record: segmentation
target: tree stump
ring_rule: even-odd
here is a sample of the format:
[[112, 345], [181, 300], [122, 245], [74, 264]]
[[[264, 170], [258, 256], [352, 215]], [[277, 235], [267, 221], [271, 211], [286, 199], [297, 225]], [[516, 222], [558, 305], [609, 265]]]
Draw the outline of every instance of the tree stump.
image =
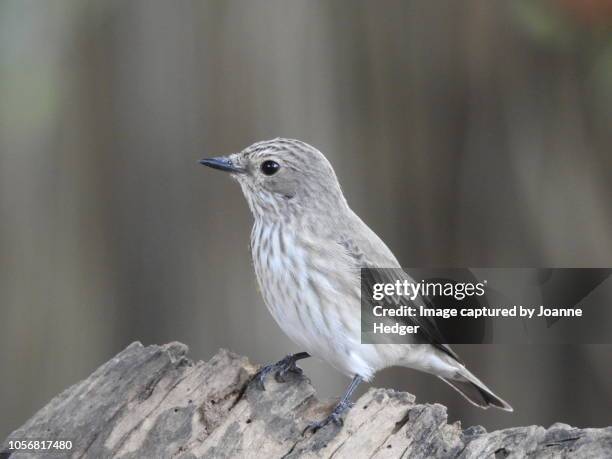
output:
[[[265, 392], [247, 384], [257, 368], [245, 358], [222, 349], [207, 362], [192, 362], [186, 356], [188, 349], [183, 343], [172, 343], [162, 346], [133, 343], [86, 379], [72, 386], [56, 397], [3, 442], [1, 457], [182, 458], [399, 458], [475, 458], [564, 457], [595, 458], [612, 457], [612, 427], [578, 429], [565, 424], [555, 424], [548, 429], [538, 426], [519, 427], [490, 432], [481, 427], [462, 428], [459, 422], [448, 424], [445, 406], [437, 404], [416, 404], [412, 395], [387, 389], [371, 389], [359, 399], [347, 416], [343, 427], [329, 425], [313, 434], [302, 432], [309, 421], [321, 419], [329, 413], [334, 403], [319, 401], [307, 377], [292, 374], [282, 384], [269, 377]], [[61, 439], [72, 441], [72, 450], [60, 452], [9, 451], [9, 440]]]

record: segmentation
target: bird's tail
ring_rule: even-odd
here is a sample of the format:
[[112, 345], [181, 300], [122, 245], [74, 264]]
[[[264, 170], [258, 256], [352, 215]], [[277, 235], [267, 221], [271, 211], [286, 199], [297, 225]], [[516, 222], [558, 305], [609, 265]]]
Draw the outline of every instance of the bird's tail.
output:
[[496, 395], [483, 383], [465, 368], [461, 371], [456, 378], [450, 379], [439, 377], [456, 390], [470, 402], [475, 405], [484, 409], [490, 408], [490, 406], [507, 411], [512, 412], [513, 408], [505, 401]]

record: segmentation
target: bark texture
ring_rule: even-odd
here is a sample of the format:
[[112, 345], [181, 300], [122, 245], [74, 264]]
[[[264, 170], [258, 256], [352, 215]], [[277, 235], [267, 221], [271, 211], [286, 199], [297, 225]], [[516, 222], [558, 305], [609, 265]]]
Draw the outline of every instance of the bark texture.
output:
[[139, 458], [352, 458], [475, 458], [566, 457], [595, 458], [612, 457], [612, 427], [578, 429], [565, 424], [556, 424], [547, 429], [540, 426], [519, 427], [490, 432], [481, 427], [462, 428], [459, 423], [447, 424], [446, 407], [436, 404], [416, 404], [412, 395], [387, 389], [371, 389], [359, 399], [348, 415], [342, 428], [330, 425], [314, 434], [301, 435], [307, 421], [325, 417], [333, 403], [319, 401], [307, 377], [291, 374], [284, 384], [268, 378], [265, 392], [246, 384], [257, 369], [245, 358], [222, 349], [207, 362], [192, 362], [186, 357], [188, 347], [180, 343], [146, 346], [134, 342], [115, 357], [98, 368], [92, 375], [61, 393], [6, 439], [1, 448], [3, 458], [46, 457], [41, 453], [8, 452], [8, 440], [41, 439], [65, 439], [74, 441], [70, 453], [51, 453], [48, 457]]

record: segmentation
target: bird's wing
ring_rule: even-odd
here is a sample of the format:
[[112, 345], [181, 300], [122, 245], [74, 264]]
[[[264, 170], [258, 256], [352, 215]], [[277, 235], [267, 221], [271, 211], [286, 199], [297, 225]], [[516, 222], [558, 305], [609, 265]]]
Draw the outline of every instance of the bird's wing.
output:
[[[433, 317], [425, 317], [417, 315], [413, 317], [407, 317], [403, 316], [394, 318], [406, 325], [419, 326], [416, 338], [418, 342], [432, 345], [459, 361], [459, 358], [446, 342], [444, 338], [439, 330]], [[398, 268], [379, 268], [368, 271], [367, 275], [362, 275], [361, 279], [362, 285], [367, 291], [372, 292], [374, 284], [380, 283], [385, 284], [389, 283], [395, 284], [397, 280], [404, 281], [415, 282], [412, 278], [402, 270]], [[397, 308], [399, 306], [411, 306], [416, 307], [420, 304], [427, 307], [431, 307], [431, 304], [426, 297], [420, 297], [412, 301], [407, 297], [399, 296], [391, 296], [385, 295], [382, 300], [376, 301], [376, 305], [381, 305], [385, 309]]]
[[[400, 268], [399, 263], [381, 239], [354, 214], [352, 215], [360, 220], [354, 222], [351, 228], [341, 234], [337, 241], [346, 251], [354, 262], [356, 268], [378, 268], [370, 271], [368, 276], [362, 276], [361, 282], [366, 282], [366, 286], [370, 292], [375, 283], [390, 283], [395, 284], [397, 280], [415, 282], [412, 278]], [[445, 341], [437, 326], [434, 317], [402, 317], [397, 319], [408, 325], [419, 326], [417, 338], [420, 342], [433, 345], [459, 362], [461, 360]], [[406, 297], [385, 295], [384, 299], [376, 302], [386, 308], [396, 308], [400, 306], [417, 306], [419, 303], [416, 299], [413, 303]], [[419, 297], [420, 305], [431, 306], [430, 301], [425, 297]]]

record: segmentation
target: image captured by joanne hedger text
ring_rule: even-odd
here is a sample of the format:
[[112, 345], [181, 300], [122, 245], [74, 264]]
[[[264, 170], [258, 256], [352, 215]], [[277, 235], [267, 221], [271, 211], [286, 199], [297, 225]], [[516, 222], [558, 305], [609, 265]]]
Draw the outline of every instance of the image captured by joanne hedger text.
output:
[[484, 343], [507, 344], [597, 344], [612, 343], [612, 331], [603, 325], [612, 312], [609, 306], [612, 295], [612, 269], [592, 268], [379, 268], [366, 268], [361, 270], [361, 317], [362, 343], [376, 344], [380, 343], [411, 344], [422, 342], [432, 338], [441, 343], [450, 344], [475, 344]]

